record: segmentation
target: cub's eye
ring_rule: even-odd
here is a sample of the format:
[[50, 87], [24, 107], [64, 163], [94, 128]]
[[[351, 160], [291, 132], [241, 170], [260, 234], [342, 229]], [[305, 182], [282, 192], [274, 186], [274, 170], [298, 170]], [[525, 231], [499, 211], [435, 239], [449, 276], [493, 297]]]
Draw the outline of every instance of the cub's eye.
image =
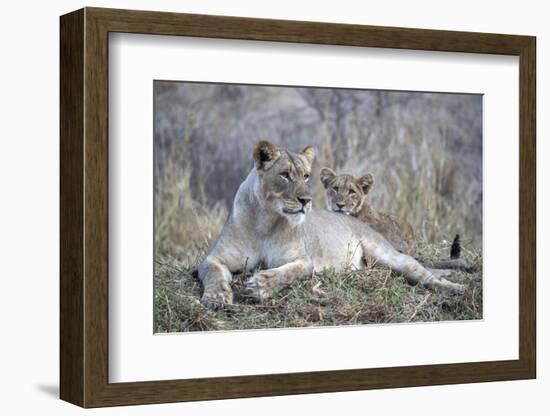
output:
[[350, 188], [348, 194], [351, 195], [352, 195], [356, 194], [355, 190], [351, 189]]
[[288, 172], [282, 172], [281, 171], [280, 176], [287, 181], [291, 180], [290, 179], [290, 176]]
[[335, 186], [332, 188], [334, 192], [338, 192], [339, 191], [339, 187], [337, 186]]
[[309, 179], [310, 175], [309, 174], [305, 174], [304, 176], [304, 180], [307, 182]]

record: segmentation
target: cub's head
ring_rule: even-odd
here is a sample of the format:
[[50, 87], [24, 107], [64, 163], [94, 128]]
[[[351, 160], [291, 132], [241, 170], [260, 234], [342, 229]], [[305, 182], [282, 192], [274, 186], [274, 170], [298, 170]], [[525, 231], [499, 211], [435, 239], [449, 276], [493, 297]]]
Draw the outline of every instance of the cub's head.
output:
[[287, 219], [292, 224], [301, 224], [312, 207], [312, 196], [309, 183], [309, 177], [314, 157], [314, 149], [308, 146], [300, 152], [296, 153], [280, 149], [270, 142], [262, 141], [256, 144], [253, 154], [258, 178], [257, 194], [262, 205]]
[[363, 204], [367, 194], [370, 190], [374, 182], [372, 175], [367, 173], [359, 178], [346, 174], [337, 175], [334, 171], [326, 167], [321, 170], [320, 177], [325, 188], [326, 192], [327, 209], [335, 212], [339, 212], [348, 215], [356, 215], [360, 210]]

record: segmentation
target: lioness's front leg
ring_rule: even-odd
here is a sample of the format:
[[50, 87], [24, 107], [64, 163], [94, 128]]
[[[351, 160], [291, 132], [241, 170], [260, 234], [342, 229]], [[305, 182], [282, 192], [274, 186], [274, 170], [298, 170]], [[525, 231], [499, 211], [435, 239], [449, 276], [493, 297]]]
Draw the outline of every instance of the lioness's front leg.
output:
[[419, 283], [431, 289], [445, 289], [460, 294], [464, 293], [465, 289], [463, 285], [451, 282], [442, 277], [437, 277], [412, 257], [401, 253], [389, 246], [373, 246], [368, 244], [364, 244], [364, 249], [366, 254], [371, 256], [381, 263], [395, 271], [402, 274], [410, 283], [415, 284]]
[[302, 258], [275, 268], [259, 271], [246, 281], [245, 285], [244, 294], [260, 301], [270, 298], [276, 292], [290, 285], [295, 281], [309, 277], [313, 271], [313, 264], [310, 258]]
[[201, 301], [205, 306], [214, 309], [222, 308], [227, 304], [233, 303], [233, 294], [230, 285], [232, 275], [228, 267], [221, 260], [214, 256], [208, 256], [198, 268], [198, 273], [204, 289]]

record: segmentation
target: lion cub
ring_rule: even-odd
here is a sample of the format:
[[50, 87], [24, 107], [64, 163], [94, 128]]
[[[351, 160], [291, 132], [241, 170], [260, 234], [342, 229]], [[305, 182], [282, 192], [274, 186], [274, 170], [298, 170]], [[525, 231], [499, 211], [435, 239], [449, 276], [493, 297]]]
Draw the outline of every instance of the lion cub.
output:
[[[371, 174], [366, 174], [358, 178], [345, 174], [338, 175], [332, 170], [326, 167], [321, 170], [320, 178], [326, 190], [327, 209], [331, 211], [355, 217], [366, 223], [385, 238], [399, 252], [415, 257], [417, 247], [414, 232], [412, 226], [406, 222], [400, 220], [395, 216], [377, 211], [367, 203], [366, 197], [375, 182]], [[450, 248], [450, 256], [446, 259], [440, 259], [418, 260], [434, 273], [447, 273], [451, 270], [460, 270], [470, 273], [476, 272], [477, 268], [461, 257], [461, 243], [460, 238], [457, 233]]]
[[331, 211], [353, 216], [366, 223], [383, 236], [400, 252], [410, 255], [414, 255], [416, 248], [416, 242], [412, 226], [406, 222], [399, 220], [396, 216], [380, 212], [371, 207], [365, 199], [374, 184], [373, 176], [368, 173], [358, 178], [348, 174], [337, 175], [332, 169], [325, 167], [321, 170], [320, 177], [326, 191], [326, 198], [327, 208]]

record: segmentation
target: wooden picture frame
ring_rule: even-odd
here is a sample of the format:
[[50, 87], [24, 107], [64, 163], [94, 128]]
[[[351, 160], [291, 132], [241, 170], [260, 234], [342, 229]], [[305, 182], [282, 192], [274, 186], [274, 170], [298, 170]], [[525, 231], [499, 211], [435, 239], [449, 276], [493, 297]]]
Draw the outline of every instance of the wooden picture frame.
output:
[[[536, 201], [535, 96], [536, 42], [534, 37], [522, 36], [382, 27], [139, 11], [86, 8], [62, 16], [60, 20], [60, 85], [61, 195], [60, 236], [60, 395], [62, 399], [83, 407], [91, 407], [327, 392], [536, 378], [536, 273]], [[515, 360], [281, 374], [123, 383], [109, 383], [108, 372], [108, 72], [108, 36], [110, 32], [305, 43], [492, 54], [514, 55], [519, 57], [520, 77], [520, 143], [520, 182], [519, 319], [519, 359]]]

